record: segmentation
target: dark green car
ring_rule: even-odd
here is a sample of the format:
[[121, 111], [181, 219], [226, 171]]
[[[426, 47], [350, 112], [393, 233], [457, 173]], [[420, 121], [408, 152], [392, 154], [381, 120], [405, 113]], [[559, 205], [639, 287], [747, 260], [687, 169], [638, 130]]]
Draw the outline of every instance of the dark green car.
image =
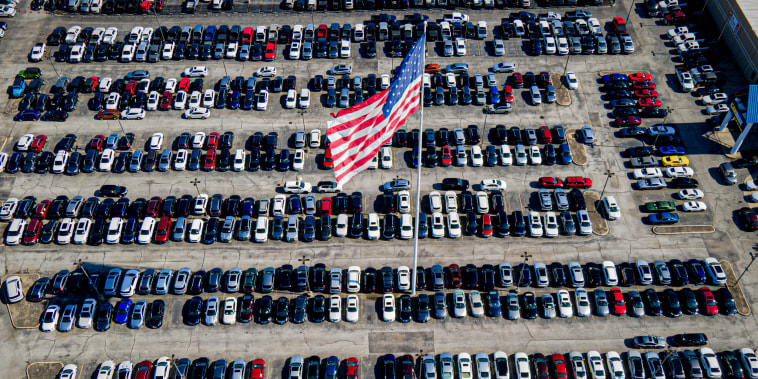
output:
[[647, 212], [664, 212], [675, 211], [676, 209], [674, 202], [670, 201], [658, 201], [654, 202], [649, 202], [645, 204], [645, 208]]

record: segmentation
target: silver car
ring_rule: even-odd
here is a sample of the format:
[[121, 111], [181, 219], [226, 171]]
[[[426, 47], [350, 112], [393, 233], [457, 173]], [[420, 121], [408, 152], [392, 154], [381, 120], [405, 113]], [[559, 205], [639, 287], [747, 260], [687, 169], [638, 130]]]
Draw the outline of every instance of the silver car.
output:
[[578, 210], [577, 213], [577, 217], [579, 229], [579, 235], [588, 235], [593, 233], [592, 223], [590, 219], [589, 214], [586, 210]]
[[446, 296], [444, 292], [437, 292], [434, 296], [434, 317], [438, 319], [445, 319], [447, 315], [446, 302]]
[[461, 290], [456, 290], [453, 294], [453, 298], [454, 316], [457, 318], [461, 318], [466, 317], [467, 312], [466, 308], [465, 293]]
[[603, 289], [595, 289], [594, 294], [595, 306], [596, 314], [603, 317], [609, 315], [609, 305], [606, 293]]
[[524, 145], [518, 143], [515, 147], [515, 164], [520, 166], [528, 164], [527, 163], [527, 156], [526, 151]]
[[228, 292], [235, 292], [239, 291], [239, 288], [242, 275], [242, 270], [238, 267], [233, 267], [227, 272], [226, 276], [226, 280], [225, 287]]
[[132, 308], [131, 313], [129, 317], [128, 327], [132, 329], [139, 329], [143, 326], [147, 304], [145, 300], [137, 300]]
[[538, 196], [540, 207], [542, 211], [547, 211], [552, 210], [553, 206], [552, 197], [549, 191], [550, 190], [544, 189], [546, 188], [542, 188], [538, 190]]
[[298, 355], [289, 358], [289, 379], [302, 379], [304, 361], [302, 356]]
[[218, 298], [214, 296], [207, 299], [205, 310], [205, 317], [204, 321], [205, 325], [209, 326], [213, 326], [218, 322], [218, 318], [219, 302]]
[[227, 216], [224, 221], [221, 225], [220, 229], [219, 238], [218, 238], [220, 242], [230, 242], [233, 237], [233, 235], [235, 228], [236, 218], [233, 216]]
[[589, 317], [591, 314], [591, 310], [589, 298], [587, 291], [583, 288], [579, 288], [575, 290], [575, 300], [577, 311], [577, 316], [582, 317]]
[[173, 288], [173, 294], [181, 295], [186, 293], [187, 289], [188, 282], [192, 271], [188, 268], [182, 268], [176, 272]]
[[514, 293], [509, 293], [506, 297], [505, 303], [507, 307], [507, 315], [508, 319], [513, 320], [518, 320], [520, 317], [520, 307], [519, 302], [518, 295]]
[[637, 181], [637, 185], [638, 189], [643, 190], [658, 189], [667, 187], [666, 180], [659, 178], [652, 178], [648, 179], [642, 179]]
[[643, 366], [641, 354], [637, 351], [632, 350], [632, 351], [627, 352], [627, 361], [628, 369], [630, 373], [630, 379], [644, 379], [646, 375], [645, 376], [645, 371]]
[[556, 317], [555, 299], [554, 299], [552, 294], [546, 294], [542, 296], [543, 317], [547, 319], [552, 319]]
[[169, 285], [173, 272], [169, 269], [164, 269], [160, 271], [156, 277], [155, 294], [159, 295], [162, 294], [167, 294], [169, 290]]
[[298, 237], [298, 217], [290, 215], [288, 218], [287, 222], [285, 240], [288, 242], [292, 242], [297, 241]]
[[157, 170], [163, 172], [167, 171], [170, 167], [170, 164], [172, 160], [172, 151], [169, 149], [164, 149], [160, 156], [159, 157], [158, 161]]
[[555, 205], [556, 209], [560, 211], [564, 211], [569, 209], [569, 203], [568, 196], [565, 191], [561, 188], [556, 188], [553, 193], [555, 200]]

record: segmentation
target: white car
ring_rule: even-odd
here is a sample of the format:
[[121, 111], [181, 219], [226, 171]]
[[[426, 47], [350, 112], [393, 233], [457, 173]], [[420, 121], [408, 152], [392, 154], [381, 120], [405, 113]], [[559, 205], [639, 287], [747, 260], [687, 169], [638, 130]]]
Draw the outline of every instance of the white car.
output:
[[328, 314], [328, 318], [330, 322], [339, 322], [341, 318], [341, 297], [338, 295], [332, 295], [329, 299]]
[[20, 242], [26, 226], [26, 219], [16, 218], [12, 220], [10, 225], [7, 230], [6, 235], [6, 244], [10, 246], [18, 245]]
[[292, 168], [296, 171], [300, 171], [304, 169], [305, 158], [305, 154], [303, 149], [295, 149], [294, 153], [292, 157]]
[[123, 226], [123, 219], [119, 217], [114, 217], [109, 220], [106, 236], [106, 244], [119, 244]]
[[120, 96], [117, 92], [113, 92], [108, 95], [108, 98], [106, 99], [105, 108], [107, 110], [117, 110], [118, 108], [118, 104], [120, 100]]
[[528, 155], [530, 162], [530, 164], [534, 165], [538, 165], [542, 164], [542, 162], [540, 150], [538, 146], [534, 145], [530, 146], [529, 147], [529, 151]]
[[223, 314], [221, 320], [222, 323], [226, 325], [231, 325], [235, 324], [236, 320], [237, 308], [237, 299], [233, 297], [227, 297], [223, 303]]
[[458, 56], [465, 56], [466, 54], [466, 50], [465, 39], [463, 38], [456, 38], [455, 43], [455, 55]]
[[[478, 291], [474, 290], [469, 293], [469, 300], [471, 307], [471, 312], [472, 316], [477, 317], [484, 317], [484, 308], [481, 295]], [[488, 378], [490, 376], [481, 376], [484, 378]]]
[[574, 90], [578, 89], [578, 78], [575, 72], [567, 72], [565, 76], [567, 86], [570, 90]]
[[524, 352], [519, 352], [514, 355], [515, 368], [516, 372], [516, 379], [530, 379], [531, 375], [529, 361], [528, 357]]
[[739, 355], [743, 365], [743, 369], [748, 376], [752, 379], [758, 378], [758, 358], [757, 358], [754, 350], [748, 348], [744, 348], [739, 350]]
[[256, 101], [256, 109], [262, 111], [268, 110], [267, 109], [269, 98], [269, 92], [266, 90], [262, 90], [257, 94]]
[[205, 310], [204, 315], [205, 313], [204, 324], [210, 326], [216, 325], [218, 320], [219, 302], [218, 297], [212, 296], [208, 298], [206, 303]]
[[111, 171], [113, 164], [115, 160], [115, 151], [112, 149], [104, 149], [99, 159], [98, 164], [98, 171], [107, 172]]
[[150, 111], [154, 111], [157, 110], [158, 105], [160, 101], [161, 95], [156, 91], [151, 91], [148, 96], [146, 103], [146, 110]]
[[453, 313], [454, 317], [459, 318], [465, 318], [467, 314], [465, 296], [464, 292], [461, 290], [455, 290], [453, 293], [453, 305], [452, 303]]
[[205, 143], [206, 135], [204, 132], [200, 131], [194, 134], [191, 140], [191, 144], [192, 148], [197, 149], [201, 149], [204, 147]]
[[143, 221], [140, 228], [137, 239], [137, 244], [149, 244], [151, 241], [155, 230], [156, 222], [155, 218], [151, 217], [146, 217]]
[[244, 150], [242, 149], [237, 149], [234, 154], [234, 156], [232, 162], [232, 170], [236, 172], [239, 172], [244, 170], [245, 164], [245, 159], [246, 155]]
[[389, 147], [384, 146], [380, 150], [380, 154], [381, 158], [380, 161], [380, 165], [382, 169], [388, 169], [392, 168], [393, 162], [393, 158], [392, 149]]
[[297, 40], [293, 40], [290, 46], [289, 53], [289, 59], [293, 60], [297, 60], [300, 59], [301, 51], [301, 42]]
[[714, 93], [716, 94], [708, 95], [704, 96], [702, 99], [703, 104], [708, 105], [713, 105], [723, 103], [727, 101], [728, 99], [728, 95], [724, 93]]
[[56, 240], [58, 244], [63, 245], [69, 244], [73, 235], [73, 232], [76, 224], [72, 218], [65, 218], [61, 220], [58, 232], [57, 238]]
[[193, 66], [193, 67], [186, 68], [184, 72], [184, 76], [189, 77], [203, 77], [207, 76], [208, 72], [208, 69], [204, 66]]
[[205, 119], [209, 118], [210, 114], [210, 109], [203, 107], [192, 107], [194, 108], [187, 109], [184, 114], [185, 119]]
[[431, 217], [431, 236], [434, 238], [440, 238], [444, 237], [444, 222], [442, 214], [439, 212], [434, 212]]
[[489, 213], [489, 200], [486, 192], [478, 191], [475, 195], [475, 201], [476, 209], [477, 213], [482, 214]]
[[18, 139], [16, 146], [16, 150], [19, 151], [27, 151], [29, 148], [35, 137], [35, 135], [33, 134], [24, 134], [23, 136]]
[[502, 191], [506, 189], [506, 183], [498, 179], [485, 179], [480, 182], [480, 190], [485, 191]]
[[173, 41], [168, 41], [170, 42], [165, 42], [162, 48], [161, 59], [166, 60], [170, 60], [173, 58], [175, 46], [175, 42]]
[[284, 108], [287, 109], [292, 109], [296, 107], [296, 91], [293, 89], [289, 89], [287, 92], [285, 99], [285, 103]]
[[529, 212], [528, 217], [528, 227], [531, 237], [542, 237], [544, 232], [540, 215], [536, 212]]
[[559, 235], [559, 231], [558, 218], [554, 212], [550, 211], [545, 213], [544, 218], [544, 235], [547, 237], [556, 237]]
[[184, 171], [186, 167], [188, 156], [189, 154], [187, 149], [179, 149], [175, 155], [174, 162], [174, 170], [179, 171]]
[[168, 379], [171, 368], [171, 358], [163, 356], [159, 358], [156, 362], [153, 369], [153, 379]]
[[720, 103], [722, 104], [717, 104], [709, 106], [706, 107], [705, 112], [709, 115], [714, 115], [724, 113], [728, 111], [729, 111], [729, 106], [726, 104]]
[[608, 351], [606, 354], [606, 364], [608, 368], [610, 375], [610, 379], [625, 379], [625, 373], [623, 364], [620, 356], [617, 352], [613, 351]]
[[473, 167], [481, 167], [483, 164], [483, 156], [481, 148], [479, 145], [473, 145], [471, 148], [471, 163]]
[[375, 213], [369, 213], [366, 222], [366, 226], [367, 238], [370, 240], [377, 240], [380, 238], [381, 232], [380, 228], [378, 215]]
[[272, 77], [276, 76], [277, 72], [276, 68], [272, 66], [263, 66], [265, 67], [261, 67], [257, 70], [256, 71], [254, 75], [258, 77]]
[[616, 220], [621, 217], [621, 213], [619, 205], [614, 196], [608, 196], [603, 199], [602, 206], [604, 211], [606, 215], [609, 220]]
[[41, 323], [40, 327], [42, 332], [52, 332], [55, 328], [57, 324], [60, 313], [60, 307], [57, 305], [49, 305], [43, 314], [41, 319]]
[[164, 91], [171, 92], [169, 93], [173, 94], [176, 92], [176, 88], [178, 83], [176, 78], [168, 78], [166, 82], [164, 89]]
[[462, 352], [457, 355], [459, 378], [473, 379], [473, 370], [471, 357], [468, 353]]
[[704, 373], [707, 378], [716, 379], [722, 377], [722, 371], [720, 370], [720, 366], [714, 352], [711, 348], [704, 347], [697, 350], [698, 355], [699, 355]]
[[402, 214], [400, 217], [400, 239], [405, 240], [413, 238], [413, 217], [409, 214]]
[[633, 171], [633, 175], [635, 179], [643, 179], [658, 178], [662, 178], [663, 174], [660, 168], [652, 167], [647, 167], [645, 168], [638, 168]]
[[702, 212], [708, 209], [705, 203], [701, 201], [690, 201], [685, 203], [682, 206], [683, 210], [689, 212]]
[[67, 30], [67, 33], [64, 40], [66, 44], [71, 44], [75, 43], [80, 33], [82, 28], [78, 25], [74, 25]]
[[63, 173], [67, 164], [69, 156], [69, 152], [63, 150], [59, 150], [54, 159], [52, 168], [52, 172], [58, 174]]
[[31, 51], [29, 56], [30, 60], [34, 62], [38, 62], [42, 60], [43, 58], [46, 47], [46, 43], [39, 43], [35, 45], [34, 45]]
[[265, 216], [259, 216], [256, 221], [255, 228], [255, 242], [263, 243], [267, 241], [268, 235], [268, 218]]
[[346, 40], [341, 40], [340, 45], [339, 54], [340, 58], [350, 58], [351, 56], [351, 47], [350, 42]]
[[385, 294], [382, 298], [382, 315], [383, 321], [388, 322], [395, 321], [395, 297], [391, 294]]
[[593, 379], [606, 379], [606, 374], [602, 358], [599, 352], [595, 351], [589, 351], [587, 354], [587, 360], [589, 364], [589, 368]]
[[150, 137], [149, 142], [149, 149], [152, 150], [158, 150], [162, 149], [164, 138], [164, 137], [163, 133], [157, 132]]
[[286, 201], [286, 197], [283, 195], [277, 195], [273, 198], [272, 207], [272, 215], [275, 216], [284, 216], [284, 212]]
[[544, 49], [544, 53], [548, 55], [552, 55], [556, 54], [557, 50], [556, 44], [555, 42], [555, 38], [551, 36], [545, 36], [543, 40]]
[[118, 29], [115, 27], [110, 27], [105, 30], [102, 41], [104, 43], [111, 44], [115, 42], [117, 40], [118, 36]]
[[129, 120], [140, 119], [140, 120], [145, 118], [146, 112], [144, 109], [140, 108], [130, 108], [123, 110], [121, 113], [121, 119]]
[[210, 108], [214, 106], [215, 95], [215, 91], [212, 89], [206, 89], [202, 97], [202, 107], [209, 108]]
[[[304, 109], [306, 109], [310, 107], [310, 99], [311, 97], [310, 90], [306, 88], [304, 88], [300, 90], [299, 97], [299, 108]], [[317, 147], [319, 146], [314, 146]]]
[[498, 153], [500, 162], [501, 165], [505, 166], [509, 166], [513, 164], [513, 157], [509, 146], [504, 144], [505, 145], [500, 145], [498, 149]]
[[12, 219], [17, 209], [19, 201], [17, 198], [9, 198], [2, 204], [2, 208], [0, 208], [0, 221], [8, 221]]
[[346, 321], [351, 322], [357, 322], [360, 318], [360, 310], [359, 299], [357, 295], [348, 295], [346, 301], [345, 311], [346, 315]]
[[678, 192], [678, 197], [683, 200], [694, 200], [701, 199], [704, 197], [704, 193], [702, 190], [698, 189], [683, 189]]
[[716, 259], [712, 257], [707, 257], [704, 261], [705, 268], [708, 275], [712, 282], [717, 285], [722, 285], [726, 283], [727, 278], [724, 270], [720, 263]]
[[687, 166], [679, 166], [675, 167], [666, 167], [666, 175], [671, 178], [681, 177], [684, 178], [689, 178], [694, 176], [694, 170]]
[[[312, 191], [312, 186], [310, 183], [302, 181], [299, 177], [297, 181], [286, 181], [283, 187], [284, 192], [287, 193], [299, 194], [302, 193], [308, 193]], [[274, 199], [276, 200], [279, 195]]]
[[448, 236], [451, 238], [461, 238], [461, 224], [459, 216], [457, 212], [450, 212], [447, 216]]
[[187, 106], [189, 109], [196, 108], [201, 106], [202, 98], [202, 93], [199, 91], [194, 91], [190, 94]]
[[238, 47], [238, 43], [235, 41], [230, 41], [227, 46], [225, 54], [226, 58], [235, 58], [237, 55]]
[[73, 240], [73, 244], [86, 244], [90, 231], [92, 223], [92, 220], [88, 218], [82, 218], [78, 220], [74, 233]]
[[399, 290], [409, 290], [411, 285], [411, 280], [410, 278], [411, 274], [410, 269], [406, 266], [400, 266], [397, 270], [397, 284]]
[[62, 369], [59, 374], [58, 373], [57, 379], [75, 379], [77, 378], [77, 374], [78, 368], [75, 364], [66, 364]]
[[122, 49], [121, 56], [120, 60], [123, 62], [130, 62], [133, 60], [135, 53], [136, 49], [136, 45], [132, 44], [125, 44]]
[[[321, 145], [321, 131], [318, 129], [314, 129], [310, 131], [309, 136], [309, 146], [312, 148], [319, 148]], [[302, 96], [302, 92], [301, 90], [301, 94]]]
[[560, 317], [565, 318], [573, 317], [573, 308], [568, 290], [560, 290], [557, 294], [557, 304], [559, 315]]
[[655, 125], [649, 128], [648, 129], [648, 134], [652, 137], [660, 136], [665, 135], [673, 135], [677, 132], [676, 131], [673, 127], [669, 126], [662, 125], [658, 124], [660, 125]]
[[101, 363], [98, 370], [96, 379], [112, 379], [112, 377], [116, 367], [114, 361], [108, 360], [102, 363]]
[[16, 303], [23, 300], [24, 296], [20, 276], [12, 275], [7, 278], [5, 282], [5, 288], [6, 296], [10, 304], [11, 303]]
[[410, 213], [411, 208], [410, 195], [409, 191], [403, 190], [398, 193], [397, 200], [398, 212], [403, 213]]
[[337, 216], [337, 218], [335, 226], [335, 236], [338, 237], [345, 237], [347, 234], [348, 222], [348, 218], [346, 214], [342, 213]]

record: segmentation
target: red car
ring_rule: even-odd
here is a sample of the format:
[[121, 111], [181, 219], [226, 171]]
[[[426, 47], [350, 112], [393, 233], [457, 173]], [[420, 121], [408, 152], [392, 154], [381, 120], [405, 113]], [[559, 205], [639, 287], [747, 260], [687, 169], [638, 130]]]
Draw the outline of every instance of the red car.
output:
[[512, 88], [510, 85], [505, 85], [503, 91], [503, 100], [508, 103], [512, 103], [514, 102], [514, 98]]
[[137, 81], [135, 80], [129, 80], [126, 85], [124, 91], [130, 94], [130, 95], [134, 95], [135, 92], [137, 87]]
[[614, 31], [617, 33], [627, 33], [627, 29], [626, 22], [623, 17], [617, 16], [613, 18], [613, 23]]
[[639, 98], [657, 98], [659, 95], [657, 91], [648, 89], [640, 89], [635, 91], [635, 96]]
[[535, 367], [536, 375], [536, 379], [549, 379], [550, 377], [548, 370], [547, 362], [544, 355], [540, 353], [535, 353], [532, 358]]
[[450, 148], [448, 145], [444, 145], [442, 148], [441, 160], [441, 164], [443, 167], [447, 167], [451, 165], [452, 161], [452, 157]]
[[36, 135], [28, 149], [29, 151], [34, 152], [38, 152], [42, 151], [45, 145], [47, 140], [47, 136], [45, 135]]
[[555, 353], [551, 357], [551, 359], [553, 366], [554, 371], [557, 379], [567, 379], [568, 376], [566, 366], [564, 355]]
[[252, 309], [254, 302], [254, 296], [250, 294], [243, 295], [242, 301], [240, 307], [240, 321], [245, 323], [251, 321], [253, 316], [253, 309]]
[[459, 265], [455, 264], [451, 264], [448, 268], [450, 287], [455, 288], [460, 288], [462, 285], [462, 276], [461, 271]]
[[563, 182], [560, 178], [554, 177], [541, 177], [538, 181], [538, 188], [545, 188], [552, 189], [557, 188], [561, 188], [565, 187]]
[[145, 217], [157, 217], [158, 213], [160, 210], [162, 202], [162, 199], [159, 197], [153, 197], [148, 201], [146, 209]]
[[216, 155], [216, 151], [212, 149], [208, 151], [203, 162], [203, 169], [206, 171], [213, 171], [215, 168]]
[[91, 139], [87, 146], [87, 150], [91, 149], [95, 150], [99, 153], [102, 149], [104, 144], [105, 138], [105, 136], [101, 135], [97, 135]]
[[178, 86], [178, 91], [183, 91], [188, 92], [191, 81], [192, 80], [188, 77], [184, 77], [180, 79]]
[[42, 219], [46, 218], [46, 215], [50, 206], [51, 202], [50, 200], [43, 200], [35, 206], [33, 213], [33, 217], [36, 218]]
[[619, 288], [612, 288], [610, 292], [611, 294], [611, 302], [613, 306], [613, 311], [616, 315], [621, 316], [626, 315], [626, 307], [622, 292]]
[[564, 183], [564, 187], [570, 188], [589, 189], [592, 185], [592, 180], [589, 178], [577, 176], [573, 176], [571, 177], [567, 177]]
[[[360, 363], [358, 359], [354, 357], [349, 357], [346, 362], [346, 379], [360, 379]], [[413, 365], [410, 368], [411, 379], [412, 377], [413, 370]], [[404, 365], [404, 375], [406, 370]], [[410, 360], [413, 361], [413, 359]]]
[[169, 110], [172, 108], [173, 100], [173, 95], [171, 92], [165, 91], [162, 96], [159, 104], [160, 108], [160, 110]]
[[265, 376], [265, 361], [259, 358], [252, 361], [249, 377], [251, 379], [263, 379]]
[[88, 78], [92, 80], [91, 84], [92, 85], [88, 88], [89, 92], [94, 92], [98, 91], [99, 78], [96, 76], [92, 76]]
[[32, 245], [36, 244], [41, 231], [42, 223], [40, 219], [33, 218], [27, 225], [23, 235], [22, 243], [25, 245]]
[[333, 168], [333, 159], [332, 155], [331, 150], [330, 148], [327, 148], [324, 155], [322, 162], [324, 169], [329, 169]]
[[149, 375], [151, 371], [152, 367], [152, 362], [147, 360], [139, 363], [135, 368], [134, 373], [135, 371], [134, 378], [135, 379], [149, 379]]
[[538, 80], [540, 83], [542, 87], [546, 87], [547, 85], [551, 85], [552, 83], [549, 72], [541, 72], [539, 75]]
[[166, 216], [160, 218], [156, 232], [154, 238], [156, 243], [160, 244], [167, 243], [168, 239], [169, 232], [171, 228], [171, 218]]
[[483, 214], [482, 217], [481, 233], [483, 237], [488, 238], [492, 236], [492, 232], [493, 230], [492, 226], [491, 217], [489, 214]]
[[664, 15], [664, 20], [666, 24], [680, 24], [685, 22], [686, 18], [685, 14], [681, 11], [677, 11], [672, 14], [673, 13], [671, 13]]
[[252, 43], [253, 41], [253, 36], [255, 32], [255, 30], [252, 26], [248, 26], [243, 29], [240, 43]]
[[277, 45], [275, 42], [268, 42], [266, 45], [264, 52], [264, 61], [271, 61], [275, 60], [276, 57]]
[[639, 89], [649, 89], [653, 90], [656, 89], [656, 85], [654, 82], [650, 81], [636, 81], [631, 84], [631, 87], [636, 90]]
[[636, 126], [641, 124], [642, 123], [641, 118], [640, 118], [636, 116], [626, 116], [624, 117], [619, 117], [615, 119], [615, 122], [616, 126], [620, 127], [631, 126]]
[[662, 102], [660, 100], [653, 98], [644, 98], [638, 100], [638, 106], [641, 107], [653, 108], [662, 106]]
[[208, 137], [207, 140], [206, 144], [206, 148], [210, 150], [212, 149], [216, 149], [218, 145], [219, 135], [219, 133], [215, 132], [211, 132]]
[[115, 119], [119, 118], [120, 114], [118, 110], [108, 109], [103, 109], [105, 110], [101, 110], [96, 114], [95, 118], [97, 119], [104, 120]]
[[707, 315], [713, 316], [718, 314], [718, 309], [716, 301], [714, 296], [710, 289], [706, 287], [701, 287], [699, 290], [700, 295], [704, 300], [706, 316]]
[[631, 74], [628, 76], [628, 80], [631, 81], [648, 81], [652, 80], [652, 75], [649, 73], [641, 72], [638, 72]]
[[322, 215], [331, 215], [331, 206], [332, 202], [331, 198], [327, 197], [322, 199], [321, 200], [320, 206], [321, 204], [320, 213]]
[[328, 30], [328, 26], [324, 24], [320, 24], [318, 27], [317, 32], [316, 39], [323, 37], [326, 38], [327, 36]]
[[424, 70], [425, 73], [436, 73], [440, 72], [440, 69], [439, 64], [431, 63], [433, 64], [427, 64]]
[[541, 140], [542, 140], [542, 143], [548, 144], [552, 143], [552, 134], [550, 128], [547, 126], [541, 126], [538, 130], [538, 135]]
[[511, 81], [514, 88], [523, 88], [524, 84], [523, 76], [518, 72], [514, 72], [511, 77]]

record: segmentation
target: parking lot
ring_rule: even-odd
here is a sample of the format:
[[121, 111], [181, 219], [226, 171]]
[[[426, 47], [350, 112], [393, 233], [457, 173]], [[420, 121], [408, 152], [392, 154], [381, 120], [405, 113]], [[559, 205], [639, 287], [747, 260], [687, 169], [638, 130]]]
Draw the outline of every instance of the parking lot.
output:
[[[755, 249], [755, 234], [738, 228], [735, 210], [746, 205], [739, 188], [724, 185], [717, 168], [725, 160], [693, 94], [680, 92], [665, 34], [669, 27], [644, 17], [641, 5], [624, 0], [610, 7], [587, 7], [604, 25], [616, 16], [624, 17], [634, 5], [628, 24], [637, 52], [629, 55], [528, 56], [520, 38], [507, 39], [504, 57], [489, 54], [489, 41], [466, 40], [466, 57], [443, 57], [431, 50], [425, 63], [468, 63], [471, 73], [486, 73], [496, 62], [513, 61], [519, 73], [550, 71], [554, 80], [568, 70], [578, 74], [579, 89], [570, 91], [570, 105], [530, 104], [528, 88], [515, 90], [514, 112], [507, 114], [486, 114], [480, 105], [448, 105], [424, 107], [424, 127], [433, 129], [478, 126], [484, 147], [491, 142], [483, 137], [499, 125], [519, 128], [562, 125], [570, 134], [585, 125], [593, 127], [596, 142], [588, 145], [569, 137], [574, 159], [572, 165], [546, 165], [421, 168], [421, 195], [429, 195], [446, 178], [464, 178], [475, 184], [494, 177], [508, 183], [503, 198], [507, 212], [535, 210], [538, 178], [580, 176], [591, 178], [594, 186], [585, 193], [595, 233], [589, 236], [479, 238], [471, 236], [419, 240], [418, 265], [522, 263], [527, 252], [529, 262], [667, 261], [711, 257], [728, 261], [738, 278], [751, 261], [748, 253]], [[287, 377], [286, 360], [295, 354], [360, 358], [362, 375], [381, 377], [378, 360], [382, 355], [496, 352], [514, 352], [629, 351], [633, 336], [704, 332], [715, 351], [757, 346], [754, 316], [621, 317], [518, 320], [470, 317], [408, 324], [381, 322], [377, 295], [361, 295], [362, 319], [357, 323], [313, 323], [277, 325], [240, 324], [214, 327], [183, 325], [183, 301], [167, 300], [167, 317], [163, 328], [132, 330], [116, 324], [106, 333], [79, 329], [69, 333], [42, 333], [37, 329], [15, 329], [5, 307], [0, 308], [0, 361], [6, 368], [6, 377], [23, 378], [28, 363], [46, 361], [78, 364], [80, 377], [89, 377], [103, 360], [138, 362], [163, 356], [235, 360], [264, 358], [268, 366], [266, 378]], [[188, 67], [200, 64], [207, 66], [206, 88], [224, 76], [251, 76], [261, 66], [274, 65], [282, 76], [296, 75], [300, 84], [338, 64], [352, 64], [353, 75], [387, 74], [402, 61], [379, 52], [378, 58], [283, 60], [280, 50], [274, 62], [224, 60], [70, 64], [47, 59], [35, 64], [27, 61], [30, 49], [57, 26], [118, 27], [121, 36], [137, 25], [305, 24], [358, 23], [371, 17], [368, 13], [198, 13], [194, 15], [148, 16], [21, 13], [9, 21], [0, 51], [0, 76], [10, 79], [26, 67], [40, 67], [48, 89], [60, 77], [93, 76], [119, 78], [136, 69], [149, 69], [151, 77], [177, 78]], [[260, 267], [324, 263], [329, 267], [412, 266], [411, 241], [369, 241], [364, 239], [334, 238], [328, 241], [259, 244], [237, 241], [207, 245], [170, 242], [164, 245], [66, 245], [2, 246], [1, 272], [49, 276], [62, 269], [73, 270], [79, 262], [100, 267], [210, 270], [214, 267]], [[600, 76], [614, 72], [632, 73], [640, 71], [651, 72], [664, 107], [674, 109], [665, 120], [676, 127], [709, 209], [699, 213], [680, 212], [680, 225], [713, 225], [714, 233], [655, 235], [648, 221], [644, 203], [665, 200], [682, 206], [673, 189], [638, 191], [629, 161], [621, 152], [641, 144], [639, 140], [616, 137], [611, 110], [602, 96]], [[279, 132], [279, 148], [291, 147], [288, 139], [297, 129], [325, 131], [331, 109], [322, 106], [323, 98], [304, 111], [283, 108], [285, 93], [276, 93], [265, 111], [213, 109], [209, 120], [183, 120], [178, 110], [148, 112], [144, 120], [95, 120], [83, 97], [66, 122], [13, 122], [19, 100], [0, 95], [4, 111], [0, 121], [6, 141], [0, 150], [11, 155], [16, 141], [26, 133], [47, 135], [49, 147], [71, 132], [77, 134], [79, 152], [93, 136], [132, 132], [140, 149], [154, 132], [164, 132], [168, 143], [182, 133], [234, 131], [236, 150], [254, 132]], [[284, 182], [299, 177], [314, 184], [334, 177], [316, 164], [324, 149], [307, 149], [304, 171], [225, 172], [183, 171], [124, 173], [98, 172], [76, 176], [26, 173], [0, 174], [0, 200], [34, 195], [38, 201], [64, 195], [90, 197], [104, 184], [127, 185], [130, 199], [205, 194], [274, 197]], [[345, 193], [360, 191], [369, 207], [382, 192], [378, 186], [395, 178], [413, 179], [416, 171], [409, 166], [411, 148], [393, 148], [394, 168], [365, 171], [344, 187]], [[602, 195], [616, 197], [623, 217], [609, 222], [591, 208]], [[510, 11], [467, 11], [472, 21], [485, 20], [492, 30]], [[720, 61], [717, 68], [731, 75], [726, 90], [743, 86], [732, 64]], [[740, 282], [750, 305], [756, 297], [750, 288], [758, 281], [750, 270]], [[407, 120], [406, 131], [418, 126], [418, 114]], [[448, 11], [422, 10], [434, 20]], [[642, 126], [660, 124], [662, 119], [645, 118]], [[496, 74], [501, 88], [510, 74]], [[236, 2], [234, 7], [254, 7], [256, 3]], [[737, 170], [739, 184], [745, 180], [746, 170]], [[23, 279], [25, 292], [33, 284]], [[389, 11], [400, 17], [409, 12]], [[535, 9], [536, 14], [554, 9]]]

